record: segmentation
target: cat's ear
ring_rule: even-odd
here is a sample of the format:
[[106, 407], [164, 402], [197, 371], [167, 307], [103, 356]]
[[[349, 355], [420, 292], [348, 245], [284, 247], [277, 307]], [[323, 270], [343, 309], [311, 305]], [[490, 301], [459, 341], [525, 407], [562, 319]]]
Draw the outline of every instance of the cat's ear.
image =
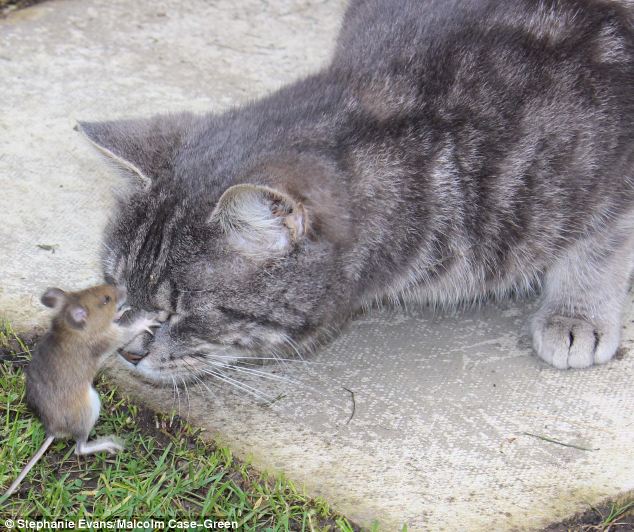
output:
[[231, 187], [224, 192], [211, 215], [210, 222], [219, 223], [234, 248], [247, 255], [254, 257], [262, 257], [283, 254], [289, 250], [293, 244], [303, 238], [307, 229], [307, 219], [305, 207], [285, 193], [265, 186], [240, 184]]
[[153, 180], [171, 174], [175, 152], [182, 142], [184, 137], [194, 121], [194, 115], [187, 113], [173, 115], [161, 115], [146, 119], [138, 119], [98, 122], [79, 122], [75, 129], [83, 133], [86, 137], [108, 160], [112, 162], [125, 174], [129, 175], [135, 183], [145, 189], [149, 188]]

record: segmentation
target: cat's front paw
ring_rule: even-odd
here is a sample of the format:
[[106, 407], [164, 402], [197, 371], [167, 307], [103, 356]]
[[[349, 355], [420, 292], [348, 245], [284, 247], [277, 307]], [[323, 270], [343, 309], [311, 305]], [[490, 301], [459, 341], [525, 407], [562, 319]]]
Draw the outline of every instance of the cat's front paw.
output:
[[555, 314], [547, 316], [536, 316], [532, 323], [533, 345], [538, 356], [548, 363], [559, 369], [578, 368], [583, 368], [608, 362], [615, 354], [619, 346], [620, 337], [619, 324], [593, 323], [583, 318]]

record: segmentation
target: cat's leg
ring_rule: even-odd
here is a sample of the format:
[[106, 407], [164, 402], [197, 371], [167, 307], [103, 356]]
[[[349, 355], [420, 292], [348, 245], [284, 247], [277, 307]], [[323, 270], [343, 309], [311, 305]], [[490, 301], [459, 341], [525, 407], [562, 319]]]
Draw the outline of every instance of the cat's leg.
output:
[[613, 357], [619, 347], [622, 311], [627, 293], [632, 265], [634, 242], [629, 231], [621, 229], [611, 233], [594, 236], [578, 242], [546, 272], [541, 305], [532, 320], [533, 345], [538, 355], [549, 364], [561, 369], [586, 367], [607, 362]]

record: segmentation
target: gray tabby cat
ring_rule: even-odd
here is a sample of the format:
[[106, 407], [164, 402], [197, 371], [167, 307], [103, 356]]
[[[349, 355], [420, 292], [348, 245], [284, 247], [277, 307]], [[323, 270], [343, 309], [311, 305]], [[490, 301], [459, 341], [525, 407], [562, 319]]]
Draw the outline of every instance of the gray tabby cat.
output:
[[157, 382], [199, 374], [215, 362], [309, 352], [335, 333], [355, 311], [378, 300], [407, 298], [442, 304], [541, 289], [541, 305], [531, 323], [535, 352], [556, 368], [581, 368], [610, 361], [619, 346], [620, 322], [634, 255], [634, 37], [632, 8], [601, 0], [352, 0], [332, 60], [325, 68], [260, 100], [219, 115], [169, 115], [146, 119], [79, 124], [88, 138], [129, 175], [129, 185], [106, 232], [103, 265], [108, 281], [126, 286], [132, 306], [159, 312], [163, 324], [132, 359], [139, 373]]

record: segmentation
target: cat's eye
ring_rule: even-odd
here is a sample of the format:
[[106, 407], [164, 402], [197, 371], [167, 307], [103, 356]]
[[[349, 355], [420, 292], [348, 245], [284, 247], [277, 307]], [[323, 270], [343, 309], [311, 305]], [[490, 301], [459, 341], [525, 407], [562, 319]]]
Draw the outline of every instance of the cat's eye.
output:
[[107, 295], [103, 297], [102, 301], [104, 305], [106, 305], [111, 302], [112, 298], [109, 296]]

